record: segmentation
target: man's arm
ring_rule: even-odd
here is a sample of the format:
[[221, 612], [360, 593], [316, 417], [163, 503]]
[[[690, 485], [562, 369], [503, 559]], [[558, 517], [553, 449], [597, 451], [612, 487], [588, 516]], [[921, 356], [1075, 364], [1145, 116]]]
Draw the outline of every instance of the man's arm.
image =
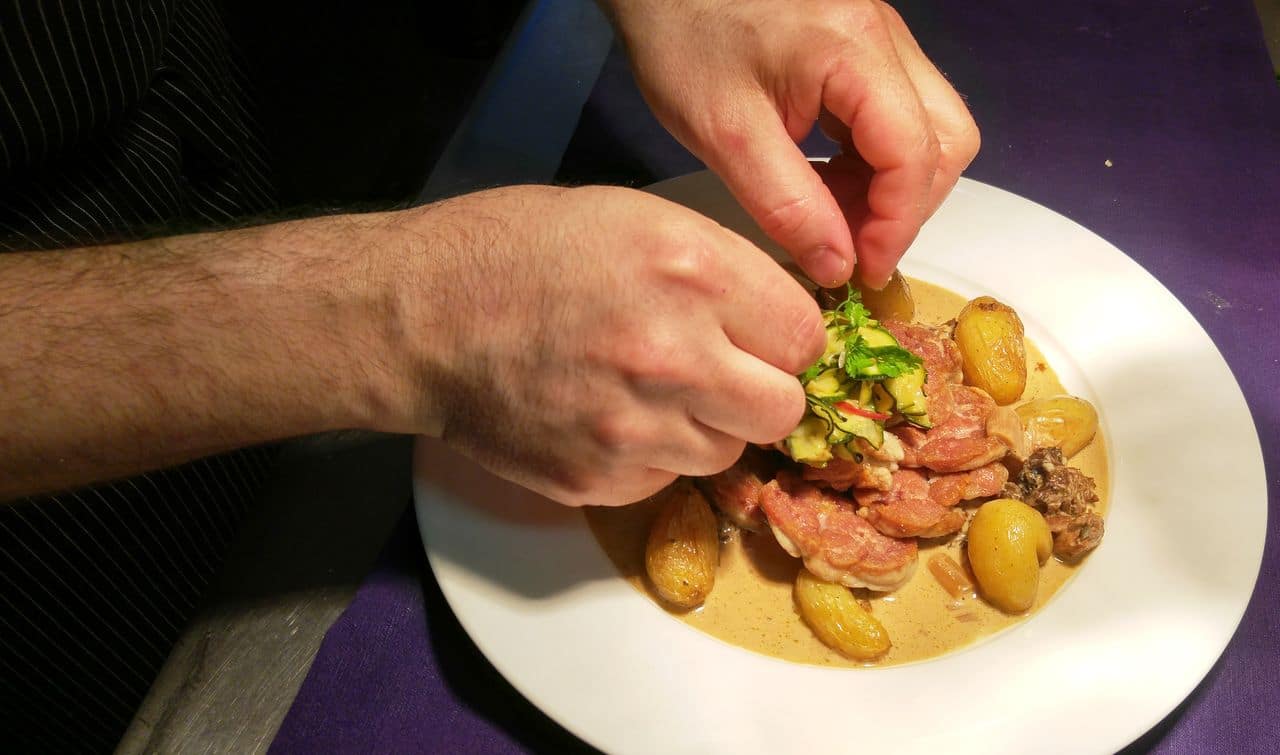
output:
[[0, 500], [125, 475], [240, 446], [325, 430], [372, 426], [390, 389], [381, 346], [392, 318], [370, 317], [387, 305], [374, 295], [367, 269], [370, 246], [380, 243], [380, 217], [347, 216], [69, 251], [0, 255]]
[[328, 218], [118, 246], [0, 257], [0, 500], [134, 473], [233, 447], [301, 434], [348, 428], [438, 435], [497, 473], [567, 504], [625, 503], [644, 498], [681, 474], [710, 475], [735, 462], [745, 442], [772, 443], [793, 430], [804, 409], [803, 391], [795, 377], [826, 347], [816, 302], [761, 250], [700, 215], [656, 197], [627, 189], [515, 187], [473, 194], [411, 211]]

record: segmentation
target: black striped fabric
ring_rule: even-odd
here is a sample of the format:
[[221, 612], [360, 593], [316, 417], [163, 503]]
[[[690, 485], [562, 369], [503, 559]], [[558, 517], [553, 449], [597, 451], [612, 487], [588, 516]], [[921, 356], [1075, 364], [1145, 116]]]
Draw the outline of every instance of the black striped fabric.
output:
[[0, 752], [105, 752], [114, 748], [218, 566], [272, 461], [271, 450], [259, 449], [212, 458], [108, 486], [21, 501], [0, 509], [0, 710]]
[[224, 222], [271, 207], [272, 197], [263, 144], [251, 124], [243, 80], [214, 0], [0, 0], [0, 250], [50, 249], [129, 237], [173, 226]]
[[[273, 207], [264, 145], [255, 131], [246, 88], [215, 0], [0, 0], [0, 251], [51, 250], [221, 223]], [[0, 505], [0, 752], [101, 752], [113, 749], [220, 562], [271, 463], [272, 451], [258, 448], [204, 460], [119, 483]], [[0, 318], [0, 338], [21, 337], [5, 331]]]

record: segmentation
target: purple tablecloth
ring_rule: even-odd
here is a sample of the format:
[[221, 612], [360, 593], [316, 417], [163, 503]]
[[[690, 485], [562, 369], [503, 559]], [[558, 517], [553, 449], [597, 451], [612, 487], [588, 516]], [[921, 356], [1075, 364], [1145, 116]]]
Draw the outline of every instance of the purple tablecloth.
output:
[[[1267, 465], [1272, 527], [1280, 527], [1280, 272], [1280, 89], [1273, 75], [1250, 0], [1145, 0], [1048, 3], [1008, 0], [897, 3], [924, 48], [967, 98], [983, 133], [984, 148], [967, 175], [1035, 200], [1093, 229], [1133, 257], [1172, 290], [1216, 341], [1244, 390], [1257, 424]], [[461, 630], [425, 564], [412, 520], [406, 519], [352, 605], [331, 630], [273, 746], [279, 752], [386, 751], [461, 752], [575, 751], [589, 749], [533, 708], [498, 675]], [[1258, 587], [1241, 626], [1220, 662], [1187, 702], [1132, 749], [1182, 753], [1274, 751], [1280, 733], [1280, 555], [1274, 535], [1268, 539]], [[621, 57], [614, 55], [600, 78], [563, 164], [561, 178], [577, 182], [604, 180], [640, 184], [697, 169], [700, 165], [664, 134], [643, 108]]]

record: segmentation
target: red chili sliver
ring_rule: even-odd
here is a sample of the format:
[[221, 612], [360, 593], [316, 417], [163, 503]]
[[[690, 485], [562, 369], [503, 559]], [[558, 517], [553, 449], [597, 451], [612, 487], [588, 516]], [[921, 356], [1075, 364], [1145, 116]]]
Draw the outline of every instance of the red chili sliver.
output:
[[875, 420], [886, 420], [890, 418], [891, 414], [880, 413], [865, 409], [849, 402], [837, 402], [835, 407], [847, 413]]

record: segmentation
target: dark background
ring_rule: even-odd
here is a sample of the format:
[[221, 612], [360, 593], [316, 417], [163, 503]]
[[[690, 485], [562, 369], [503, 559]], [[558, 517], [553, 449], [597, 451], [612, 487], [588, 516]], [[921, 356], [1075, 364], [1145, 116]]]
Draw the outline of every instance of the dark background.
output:
[[261, 121], [273, 159], [280, 199], [283, 207], [377, 205], [397, 204], [415, 195], [464, 114], [522, 7], [522, 0], [473, 0], [445, 3], [404, 0], [358, 3], [329, 0], [226, 0], [226, 21], [255, 82]]

